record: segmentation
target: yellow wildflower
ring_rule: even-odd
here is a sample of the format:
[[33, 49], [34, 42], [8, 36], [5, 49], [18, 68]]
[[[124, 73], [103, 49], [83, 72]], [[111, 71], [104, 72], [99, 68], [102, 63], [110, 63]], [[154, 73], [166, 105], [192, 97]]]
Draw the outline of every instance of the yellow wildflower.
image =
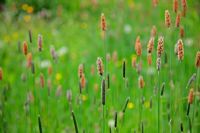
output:
[[130, 109], [133, 109], [134, 108], [134, 104], [131, 102], [129, 102], [127, 106], [129, 110]]
[[87, 100], [87, 96], [86, 95], [82, 95], [82, 100], [85, 101]]
[[34, 9], [32, 6], [28, 6], [26, 10], [28, 14], [29, 12], [29, 14], [33, 13]]
[[22, 5], [22, 8], [23, 10], [27, 10], [28, 6], [29, 5], [25, 3], [25, 4]]
[[25, 15], [23, 18], [25, 22], [29, 22], [31, 20], [31, 16], [29, 15]]
[[146, 108], [150, 108], [150, 102], [149, 101], [145, 101], [144, 105], [145, 107]]
[[62, 74], [60, 73], [56, 73], [56, 81], [60, 81], [62, 78]]

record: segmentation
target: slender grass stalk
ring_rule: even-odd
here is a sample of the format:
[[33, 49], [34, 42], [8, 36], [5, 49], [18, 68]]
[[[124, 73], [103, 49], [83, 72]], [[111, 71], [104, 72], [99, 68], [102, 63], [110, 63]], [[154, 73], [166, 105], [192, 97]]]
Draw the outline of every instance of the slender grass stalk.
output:
[[124, 105], [122, 109], [123, 115], [122, 122], [122, 126], [124, 124], [125, 116], [125, 112], [128, 104], [130, 100], [130, 97], [127, 97]]
[[158, 117], [158, 126], [157, 124], [158, 128], [158, 133], [160, 133], [160, 73], [158, 70], [158, 90], [157, 94], [158, 106], [158, 115], [157, 113]]
[[181, 121], [180, 126], [181, 133], [183, 133], [184, 129], [183, 128], [183, 123]]
[[101, 87], [102, 91], [101, 89], [102, 93], [101, 91], [102, 95], [102, 113], [103, 117], [102, 124], [102, 132], [104, 133], [105, 131], [105, 99], [106, 101], [105, 97], [106, 99], [105, 94], [106, 96], [105, 91], [106, 91], [105, 88], [106, 87], [105, 84], [105, 79], [102, 79]]
[[117, 112], [115, 112], [115, 119], [114, 117], [115, 121], [114, 125], [116, 132], [118, 132], [117, 125]]
[[103, 115], [102, 128], [103, 126], [102, 131], [104, 133], [105, 131], [105, 107], [106, 106], [102, 105], [102, 112], [103, 110], [102, 115]]
[[38, 117], [38, 120], [39, 132], [42, 133], [42, 125], [40, 117], [40, 114]]
[[73, 111], [71, 111], [71, 114], [73, 118], [73, 120], [75, 131], [76, 133], [80, 132], [78, 130], [78, 127], [75, 116]]
[[[171, 95], [172, 97], [172, 91], [170, 87], [169, 91], [169, 95], [170, 107], [170, 113], [169, 113], [171, 118], [170, 119], [170, 123], [169, 121], [170, 127], [170, 133], [172, 132], [172, 124], [171, 120], [173, 119], [172, 115], [173, 117], [172, 112], [172, 104], [173, 106]], [[170, 55], [169, 59], [170, 57], [169, 62], [169, 82], [171, 82], [172, 78], [171, 74], [172, 76], [172, 58], [173, 46], [170, 46], [170, 52], [169, 50], [170, 54], [169, 57]], [[172, 28], [169, 28], [168, 31], [170, 34], [172, 30]]]
[[123, 112], [124, 115], [126, 110], [126, 109], [130, 99], [130, 97], [127, 97], [126, 100], [125, 104], [124, 104], [122, 112]]
[[106, 55], [107, 51], [106, 38], [106, 25], [107, 27], [106, 23], [106, 19], [104, 15], [104, 13], [102, 13], [101, 16], [101, 29], [103, 42], [104, 48], [104, 52], [105, 66], [105, 70], [104, 75], [105, 79], [102, 80], [102, 105], [103, 117], [103, 121], [102, 125], [103, 123], [102, 127], [103, 125], [103, 131], [102, 129], [103, 133], [104, 133], [105, 129], [105, 111], [104, 113], [105, 109], [105, 90], [106, 92], [105, 87], [106, 89], [105, 81], [107, 73], [107, 62]]

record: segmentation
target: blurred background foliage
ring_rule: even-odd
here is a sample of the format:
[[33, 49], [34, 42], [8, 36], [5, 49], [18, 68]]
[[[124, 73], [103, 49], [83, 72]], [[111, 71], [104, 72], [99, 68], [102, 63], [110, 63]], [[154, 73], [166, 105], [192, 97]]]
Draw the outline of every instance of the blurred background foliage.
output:
[[[121, 86], [121, 65], [123, 58], [126, 58], [129, 67], [127, 71], [130, 83], [129, 86], [134, 91], [137, 85], [137, 81], [136, 72], [131, 69], [131, 59], [135, 54], [134, 46], [136, 37], [140, 35], [143, 48], [143, 53], [141, 58], [143, 62], [143, 73], [145, 81], [150, 82], [151, 78], [154, 82], [148, 86], [147, 101], [152, 96], [152, 92], [156, 78], [152, 79], [156, 74], [155, 70], [156, 54], [153, 55], [153, 67], [148, 70], [146, 59], [147, 55], [146, 50], [146, 46], [150, 37], [150, 32], [153, 25], [157, 27], [157, 37], [161, 35], [165, 36], [165, 48], [168, 56], [170, 47], [175, 45], [179, 37], [179, 30], [173, 27], [173, 31], [168, 32], [164, 24], [164, 13], [167, 8], [170, 12], [174, 27], [176, 15], [172, 10], [172, 0], [159, 0], [158, 7], [153, 7], [151, 0], [0, 0], [0, 7], [1, 11], [0, 16], [0, 65], [4, 71], [5, 78], [11, 84], [14, 89], [7, 94], [11, 97], [8, 101], [7, 113], [6, 117], [9, 122], [8, 128], [11, 132], [17, 130], [15, 121], [19, 120], [18, 131], [23, 133], [24, 125], [24, 118], [18, 117], [23, 115], [22, 109], [25, 98], [25, 90], [23, 90], [24, 85], [21, 80], [22, 74], [26, 72], [24, 69], [26, 61], [21, 53], [21, 48], [23, 41], [27, 41], [29, 45], [28, 30], [32, 31], [33, 42], [30, 46], [33, 53], [37, 53], [37, 35], [42, 33], [44, 44], [41, 59], [38, 54], [33, 55], [36, 63], [36, 78], [42, 71], [46, 77], [47, 75], [46, 67], [41, 67], [38, 62], [46, 61], [54, 65], [50, 53], [50, 48], [54, 47], [59, 54], [59, 59], [53, 77], [54, 89], [59, 85], [63, 86], [64, 90], [71, 88], [75, 96], [79, 93], [78, 86], [77, 70], [79, 63], [86, 64], [85, 71], [90, 74], [91, 65], [95, 65], [97, 56], [103, 56], [104, 50], [100, 33], [100, 16], [103, 11], [106, 17], [108, 27], [106, 39], [106, 43], [108, 47], [108, 53], [111, 55], [116, 51], [118, 55], [118, 60], [117, 64], [110, 64], [109, 68], [111, 76], [115, 76], [116, 80], [111, 87], [120, 90]], [[194, 61], [196, 52], [200, 49], [200, 0], [188, 0], [188, 6], [187, 17], [181, 20], [181, 25], [185, 30], [185, 36], [183, 39], [185, 50], [185, 56], [182, 69], [178, 68], [175, 55], [172, 60], [174, 69], [174, 78], [178, 81], [181, 74], [183, 83], [187, 83], [189, 77], [195, 72]], [[133, 123], [133, 119], [138, 110], [134, 110], [137, 103], [134, 98], [136, 93], [123, 92], [123, 95], [116, 97], [108, 97], [114, 104], [109, 103], [111, 110], [120, 110], [125, 98], [129, 95], [133, 96], [130, 103], [134, 104], [129, 108], [134, 111], [126, 111], [130, 119], [126, 119], [126, 124], [124, 128], [125, 132], [131, 132], [128, 129], [136, 127], [137, 123]], [[94, 109], [98, 108], [98, 104], [91, 107], [93, 104], [90, 99], [85, 102], [87, 108], [83, 117], [88, 120], [82, 126], [93, 127], [91, 132], [98, 127], [99, 115]], [[72, 132], [73, 126], [70, 117], [63, 108], [64, 104], [62, 103], [58, 118], [66, 121], [51, 127], [59, 132], [67, 126]], [[100, 86], [97, 74], [88, 81], [88, 88], [92, 88], [89, 95], [85, 94], [88, 99], [95, 96], [100, 100], [100, 93], [96, 93], [94, 89], [96, 84]], [[156, 110], [151, 112], [145, 111], [153, 124], [156, 120], [151, 113]], [[149, 125], [145, 130], [155, 132], [154, 127]], [[170, 129], [167, 126], [163, 128], [166, 132]], [[75, 113], [80, 109], [74, 106]], [[162, 76], [161, 80], [166, 79], [166, 76]], [[181, 86], [181, 82], [176, 82], [177, 85]], [[50, 106], [54, 109], [55, 103]], [[108, 115], [110, 120], [113, 115]], [[54, 119], [49, 122], [54, 124]], [[153, 73], [153, 75], [148, 76], [149, 73]], [[57, 77], [61, 77], [58, 82]], [[163, 124], [168, 125], [166, 121]], [[67, 100], [64, 98], [63, 103]], [[167, 74], [167, 70], [163, 73]], [[65, 93], [62, 95], [65, 97]], [[17, 99], [21, 96], [21, 99]], [[89, 117], [91, 114], [93, 117]]]

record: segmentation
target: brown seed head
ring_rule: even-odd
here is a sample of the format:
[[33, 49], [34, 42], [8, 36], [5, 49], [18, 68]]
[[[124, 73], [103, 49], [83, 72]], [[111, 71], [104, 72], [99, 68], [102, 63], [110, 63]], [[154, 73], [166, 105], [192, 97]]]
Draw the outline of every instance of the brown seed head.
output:
[[194, 97], [194, 90], [192, 89], [191, 88], [188, 96], [188, 103], [191, 104], [192, 104]]
[[41, 53], [42, 49], [42, 35], [39, 34], [38, 37], [38, 49]]
[[140, 36], [137, 36], [135, 44], [135, 49], [137, 56], [141, 56], [142, 52], [142, 46], [140, 40]]
[[3, 71], [1, 67], [0, 68], [0, 81], [3, 80]]
[[51, 75], [53, 70], [52, 71], [52, 66], [50, 66], [52, 65], [48, 66], [48, 75], [50, 76]]
[[183, 60], [184, 56], [184, 50], [183, 43], [181, 39], [179, 39], [177, 45], [178, 61], [179, 60]]
[[106, 19], [104, 13], [102, 13], [101, 16], [101, 29], [102, 31], [106, 31]]
[[165, 10], [165, 24], [167, 28], [169, 28], [171, 24], [171, 20], [169, 11], [167, 10]]
[[23, 51], [24, 55], [27, 55], [28, 53], [28, 45], [26, 41], [24, 41], [23, 44]]
[[84, 69], [83, 64], [80, 64], [78, 68], [78, 74], [79, 78], [81, 78], [84, 72]]
[[52, 88], [52, 84], [51, 79], [48, 79], [47, 81], [48, 93], [50, 94]]
[[152, 4], [155, 8], [158, 4], [158, 0], [152, 0]]
[[100, 76], [102, 76], [104, 71], [102, 59], [99, 57], [98, 57], [96, 62], [97, 66], [97, 70]]
[[140, 74], [142, 70], [142, 61], [141, 61], [139, 62], [138, 63], [136, 69], [137, 73]]
[[180, 27], [180, 31], [179, 34], [181, 38], [183, 38], [185, 33], [184, 30], [184, 28], [182, 27]]
[[85, 88], [86, 84], [86, 82], [85, 75], [83, 73], [80, 79], [80, 83], [81, 89]]
[[173, 0], [173, 10], [176, 14], [178, 10], [178, 0]]
[[32, 55], [33, 54], [29, 53], [27, 55], [27, 67], [30, 68], [32, 64]]
[[40, 84], [41, 88], [44, 88], [45, 80], [44, 81], [44, 76], [41, 72], [40, 77]]
[[181, 14], [179, 12], [176, 17], [176, 24], [175, 22], [176, 27], [179, 27], [180, 26]]
[[187, 1], [185, 0], [180, 1], [182, 2], [182, 15], [185, 16], [186, 16], [187, 6]]
[[152, 62], [152, 56], [153, 55], [149, 54], [147, 56], [147, 61], [149, 66], [151, 66]]
[[161, 57], [161, 56], [164, 51], [164, 37], [160, 36], [162, 37], [159, 37], [158, 41], [157, 50], [157, 56], [160, 57]]
[[197, 68], [200, 68], [200, 51], [198, 51], [196, 55], [196, 60], [195, 64]]
[[154, 39], [155, 38], [151, 37], [148, 43], [147, 48], [147, 53], [152, 53], [154, 46]]
[[139, 76], [138, 83], [140, 89], [144, 88], [145, 84], [144, 80], [142, 76]]

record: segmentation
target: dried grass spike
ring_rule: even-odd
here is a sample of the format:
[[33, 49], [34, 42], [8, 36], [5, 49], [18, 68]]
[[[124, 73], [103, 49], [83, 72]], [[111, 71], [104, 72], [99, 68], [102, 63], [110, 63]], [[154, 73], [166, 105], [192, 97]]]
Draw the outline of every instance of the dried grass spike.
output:
[[101, 16], [101, 29], [102, 31], [106, 31], [106, 19], [104, 13], [102, 13]]
[[24, 41], [23, 44], [23, 51], [24, 55], [27, 55], [28, 53], [28, 45], [26, 41]]
[[152, 0], [152, 4], [155, 8], [158, 4], [158, 0]]
[[29, 53], [27, 55], [27, 67], [30, 68], [32, 64], [32, 55], [33, 54]]
[[167, 10], [165, 10], [165, 24], [167, 28], [169, 28], [171, 24], [171, 20], [169, 11]]
[[3, 71], [1, 67], [0, 68], [0, 81], [3, 80]]
[[194, 90], [192, 89], [191, 88], [188, 96], [188, 103], [191, 104], [192, 104], [194, 97]]
[[103, 63], [101, 58], [99, 57], [98, 57], [96, 62], [97, 66], [97, 70], [100, 76], [102, 76], [104, 72]]
[[178, 60], [183, 60], [184, 56], [184, 48], [183, 43], [181, 39], [179, 39], [177, 45], [178, 49], [177, 53], [178, 51]]
[[145, 84], [144, 80], [142, 76], [139, 76], [138, 83], [138, 85], [140, 89], [144, 88]]
[[141, 56], [142, 52], [142, 47], [140, 39], [140, 36], [137, 36], [135, 44], [135, 49], [137, 56]]
[[181, 38], [183, 38], [185, 34], [184, 28], [182, 27], [180, 27], [180, 31], [179, 34]]
[[45, 80], [44, 81], [44, 76], [41, 72], [40, 77], [40, 84], [41, 88], [44, 88]]
[[81, 90], [82, 88], [83, 90], [86, 86], [86, 82], [85, 75], [83, 73], [82, 76], [80, 79]]
[[147, 61], [149, 66], [153, 65], [152, 64], [152, 56], [153, 55], [149, 54], [147, 56]]
[[178, 10], [178, 0], [173, 0], [173, 10], [176, 14]]
[[48, 75], [50, 76], [51, 75], [53, 70], [51, 65], [49, 66], [48, 67]]
[[154, 46], [154, 39], [155, 38], [151, 37], [148, 43], [147, 48], [147, 53], [152, 53]]
[[84, 69], [83, 64], [80, 64], [78, 68], [78, 74], [79, 78], [81, 78], [84, 72]]
[[179, 27], [180, 25], [181, 18], [181, 14], [179, 12], [176, 17], [176, 24], [175, 22], [176, 27]]
[[195, 64], [197, 68], [200, 68], [200, 51], [198, 51], [196, 55], [196, 59]]
[[42, 49], [42, 35], [39, 34], [38, 37], [38, 49], [41, 53]]
[[161, 57], [161, 56], [164, 51], [164, 37], [160, 36], [158, 39], [157, 52], [157, 56], [160, 57]]
[[185, 16], [186, 16], [187, 6], [187, 1], [185, 0], [181, 0], [182, 6], [182, 15]]

